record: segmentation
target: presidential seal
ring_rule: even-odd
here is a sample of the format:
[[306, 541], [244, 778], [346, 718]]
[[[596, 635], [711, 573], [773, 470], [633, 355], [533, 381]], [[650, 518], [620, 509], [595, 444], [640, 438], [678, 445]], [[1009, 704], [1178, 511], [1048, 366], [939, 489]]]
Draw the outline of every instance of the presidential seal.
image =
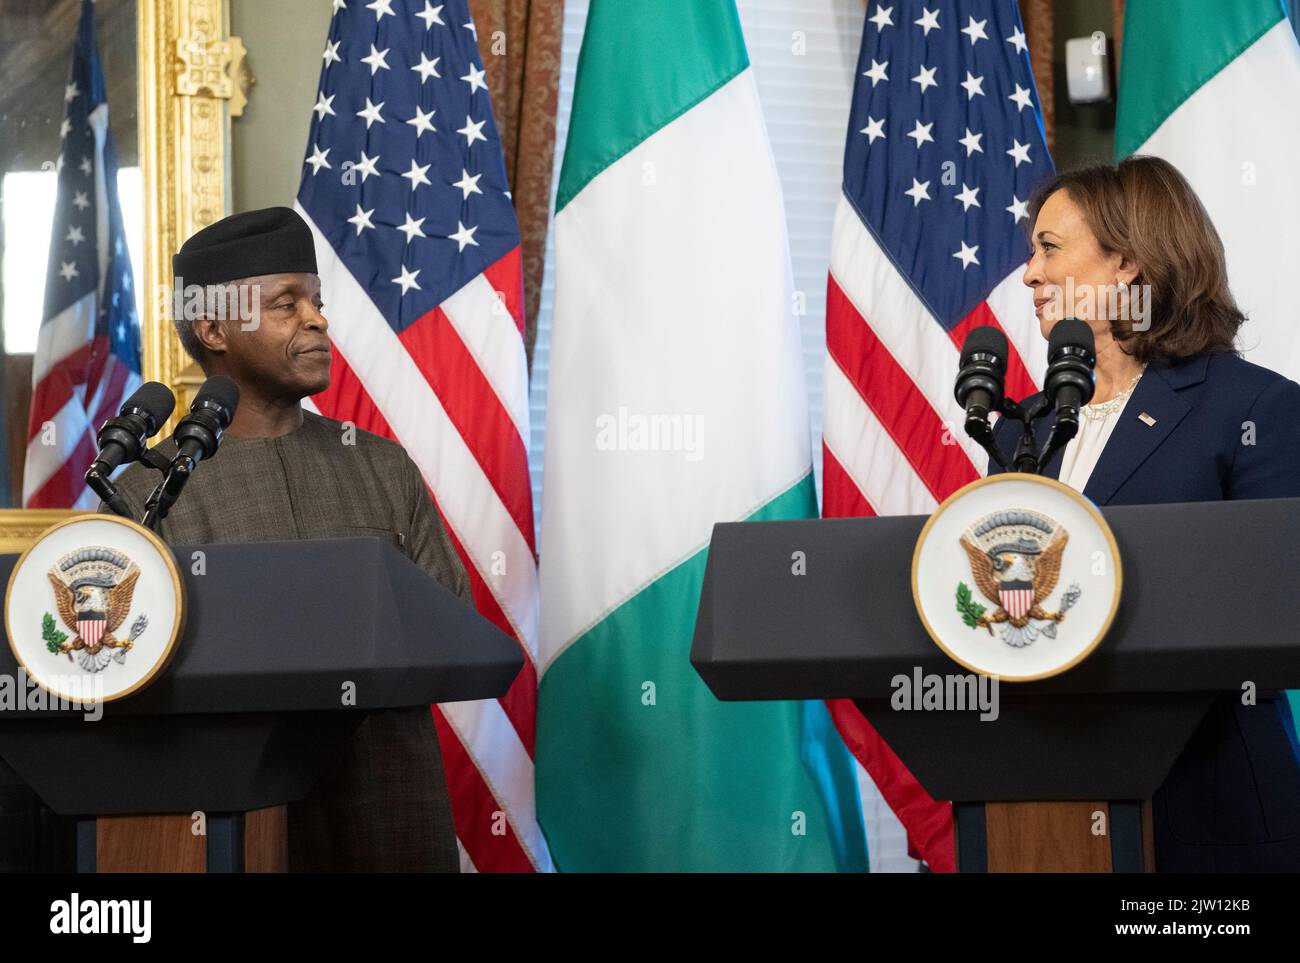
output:
[[964, 667], [1008, 681], [1026, 681], [1053, 676], [1079, 663], [1099, 644], [1109, 627], [1119, 603], [1123, 575], [1119, 553], [1109, 526], [1093, 504], [1057, 480], [1011, 472], [973, 482], [946, 499], [925, 524], [914, 553], [912, 577], [914, 602], [926, 631], [944, 652]]
[[1056, 638], [1056, 625], [1065, 619], [1067, 610], [1077, 602], [1082, 592], [1077, 581], [1063, 594], [1056, 612], [1042, 608], [1059, 583], [1062, 562], [1069, 536], [1066, 528], [1048, 515], [1022, 508], [994, 512], [977, 520], [958, 540], [969, 559], [972, 578], [986, 600], [995, 606], [991, 613], [972, 599], [970, 587], [960, 581], [956, 588], [956, 604], [965, 624], [975, 629], [983, 628], [993, 635], [993, 626], [1001, 624], [1001, 639], [1015, 648], [1035, 642], [1040, 633], [1050, 638]]
[[141, 612], [133, 623], [128, 638], [121, 640], [115, 636], [131, 609], [135, 587], [140, 573], [139, 567], [125, 554], [107, 546], [88, 546], [65, 555], [47, 574], [54, 589], [56, 607], [63, 624], [75, 634], [69, 642], [65, 633], [55, 628], [53, 616], [47, 611], [42, 617], [42, 637], [53, 654], [65, 654], [87, 672], [100, 672], [112, 659], [122, 664], [135, 641], [148, 626], [147, 614]]
[[50, 693], [71, 700], [111, 701], [139, 690], [155, 679], [173, 653], [184, 621], [184, 588], [172, 553], [155, 534], [132, 521], [108, 515], [85, 515], [68, 519], [47, 529], [17, 562], [9, 581], [5, 604], [5, 623], [11, 650], [29, 677]]

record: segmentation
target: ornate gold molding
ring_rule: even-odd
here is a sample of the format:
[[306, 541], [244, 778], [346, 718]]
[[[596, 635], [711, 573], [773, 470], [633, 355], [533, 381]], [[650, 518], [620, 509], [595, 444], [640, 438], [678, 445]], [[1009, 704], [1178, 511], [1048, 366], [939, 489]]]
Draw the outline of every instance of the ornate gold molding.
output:
[[222, 41], [210, 41], [203, 33], [177, 39], [177, 93], [183, 96], [204, 96], [228, 100], [231, 117], [240, 116], [247, 100], [243, 85], [247, 81], [243, 71], [246, 51], [240, 37], [231, 37]]
[[[171, 325], [171, 256], [188, 236], [228, 213], [230, 113], [245, 102], [239, 76], [245, 48], [239, 38], [229, 37], [229, 0], [139, 0], [139, 103], [140, 149], [145, 182], [146, 290], [153, 294], [147, 306], [142, 304], [145, 379], [164, 382], [177, 394], [177, 413], [185, 411], [203, 377], [197, 366], [183, 351]], [[169, 433], [178, 415], [162, 430]]]
[[87, 514], [89, 512], [69, 509], [0, 509], [0, 554], [19, 554], [29, 548], [44, 531], [52, 525], [77, 515]]

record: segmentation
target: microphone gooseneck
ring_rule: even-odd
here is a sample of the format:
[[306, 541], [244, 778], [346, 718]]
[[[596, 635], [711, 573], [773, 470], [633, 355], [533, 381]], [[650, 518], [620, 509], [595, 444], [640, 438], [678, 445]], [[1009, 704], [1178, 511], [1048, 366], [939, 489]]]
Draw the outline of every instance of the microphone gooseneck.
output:
[[182, 465], [184, 471], [192, 472], [202, 458], [211, 458], [218, 449], [223, 432], [229, 425], [238, 406], [240, 393], [237, 385], [227, 377], [215, 376], [205, 382], [195, 399], [188, 414], [178, 425], [173, 435], [179, 450], [172, 463], [172, 471]]
[[186, 417], [181, 420], [173, 434], [178, 450], [161, 482], [148, 499], [143, 524], [154, 531], [176, 501], [202, 459], [212, 457], [217, 451], [224, 431], [232, 421], [239, 402], [239, 388], [233, 381], [222, 376], [214, 376], [206, 381], [200, 389]]
[[1005, 333], [996, 327], [980, 326], [972, 329], [965, 339], [960, 358], [960, 366], [954, 389], [954, 396], [965, 411], [964, 429], [968, 436], [980, 444], [1000, 466], [1005, 464], [994, 442], [990, 417], [992, 413], [1002, 411], [1005, 399], [1005, 380], [1009, 349]]
[[1095, 338], [1087, 323], [1070, 317], [1059, 322], [1051, 330], [1048, 349], [1048, 368], [1044, 378], [1044, 396], [1055, 412], [1056, 420], [1038, 457], [1035, 468], [1040, 474], [1054, 454], [1078, 433], [1080, 408], [1091, 400], [1094, 392]]
[[148, 454], [147, 440], [155, 434], [171, 415], [175, 407], [175, 398], [170, 389], [158, 382], [145, 382], [123, 403], [117, 416], [109, 419], [100, 427], [97, 435], [98, 455], [84, 476], [86, 484], [118, 515], [130, 516], [129, 508], [114, 486], [111, 476], [120, 466], [140, 460]]
[[[965, 411], [965, 432], [985, 449], [993, 462], [1006, 469], [1007, 463], [993, 439], [990, 417], [994, 411], [1021, 424], [1021, 432], [1012, 459], [1012, 471], [1041, 474], [1053, 455], [1078, 433], [1080, 410], [1094, 394], [1095, 340], [1092, 332], [1085, 322], [1070, 318], [1058, 322], [1049, 334], [1048, 363], [1042, 396], [1028, 407], [1004, 396], [1009, 348], [1005, 333], [995, 327], [973, 327], [964, 342], [953, 395]], [[1037, 446], [1032, 423], [1050, 412], [1055, 412], [1056, 419], [1041, 450]]]
[[1094, 335], [1085, 322], [1075, 319], [1065, 319], [1054, 326], [1049, 337], [1048, 366], [1044, 382], [1044, 393], [1051, 401], [1056, 411], [1058, 424], [1070, 424], [1077, 432], [1079, 409], [1092, 398], [1094, 390], [1093, 374], [1096, 363]]

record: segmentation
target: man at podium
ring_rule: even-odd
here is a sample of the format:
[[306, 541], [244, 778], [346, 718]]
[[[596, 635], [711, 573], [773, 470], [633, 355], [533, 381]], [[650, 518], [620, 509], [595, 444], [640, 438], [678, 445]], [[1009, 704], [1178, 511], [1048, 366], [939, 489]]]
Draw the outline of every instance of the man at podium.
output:
[[[369, 535], [389, 539], [442, 585], [472, 605], [467, 576], [448, 538], [418, 468], [399, 444], [302, 409], [301, 400], [329, 386], [331, 353], [310, 229], [290, 208], [275, 208], [232, 215], [194, 234], [172, 260], [177, 292], [223, 290], [224, 302], [203, 297], [205, 308], [175, 320], [181, 344], [209, 376], [224, 375], [240, 387], [239, 406], [216, 455], [202, 464], [161, 526], [161, 534], [171, 545]], [[288, 808], [289, 866], [292, 871], [457, 871], [458, 857], [445, 778], [431, 712], [425, 707], [372, 713], [344, 749], [335, 767], [308, 798]], [[156, 480], [142, 464], [126, 469], [116, 484], [137, 519]], [[168, 458], [176, 453], [171, 440], [158, 446]], [[252, 309], [232, 312], [213, 306], [225, 304]]]
[[[1059, 320], [1070, 317], [1087, 322], [1096, 340], [1095, 392], [1091, 403], [1080, 408], [1079, 434], [1045, 466], [1047, 471], [1101, 506], [1300, 496], [1300, 385], [1237, 356], [1234, 345], [1244, 317], [1229, 290], [1223, 245], [1192, 187], [1169, 162], [1153, 157], [1132, 157], [1115, 167], [1100, 166], [1062, 174], [1044, 186], [1031, 209], [1031, 258], [1025, 272], [1044, 339]], [[1208, 715], [1153, 800], [1157, 868], [1161, 871], [1300, 871], [1300, 776], [1294, 726], [1284, 693], [1259, 691], [1257, 705], [1243, 705], [1238, 693], [1244, 680], [1224, 678], [1225, 693]], [[1251, 591], [1248, 572], [1223, 572], [1225, 593], [1246, 605]], [[1017, 438], [1005, 418], [998, 426], [998, 443], [1009, 462]]]

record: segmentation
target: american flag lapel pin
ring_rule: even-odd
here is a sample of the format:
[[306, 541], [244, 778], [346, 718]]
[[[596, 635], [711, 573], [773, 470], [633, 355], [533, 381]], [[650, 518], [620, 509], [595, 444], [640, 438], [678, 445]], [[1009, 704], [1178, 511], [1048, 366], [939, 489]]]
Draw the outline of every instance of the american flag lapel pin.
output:
[[1141, 421], [1149, 427], [1154, 427], [1156, 423], [1156, 419], [1147, 412], [1144, 411], [1138, 416], [1140, 421]]

